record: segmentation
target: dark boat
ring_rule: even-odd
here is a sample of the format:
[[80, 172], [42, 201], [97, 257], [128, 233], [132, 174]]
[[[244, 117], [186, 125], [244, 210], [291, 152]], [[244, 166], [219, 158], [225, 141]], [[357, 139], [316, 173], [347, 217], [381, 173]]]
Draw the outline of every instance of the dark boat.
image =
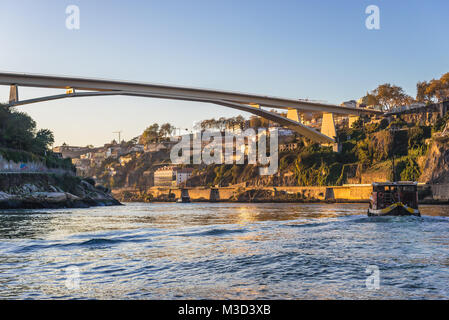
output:
[[399, 182], [391, 182], [373, 183], [373, 191], [370, 199], [370, 203], [368, 211], [368, 216], [421, 216], [418, 207], [418, 199], [417, 182], [407, 182], [401, 181]]

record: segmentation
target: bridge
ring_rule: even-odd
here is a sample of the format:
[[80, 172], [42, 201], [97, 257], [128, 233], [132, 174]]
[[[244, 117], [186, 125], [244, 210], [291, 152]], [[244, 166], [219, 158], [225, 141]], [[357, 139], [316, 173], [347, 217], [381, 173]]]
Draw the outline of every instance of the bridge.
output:
[[[146, 83], [87, 78], [17, 73], [10, 73], [0, 72], [0, 85], [10, 85], [10, 94], [8, 106], [17, 106], [47, 101], [78, 97], [90, 97], [118, 95], [189, 101], [214, 104], [247, 112], [275, 122], [292, 130], [318, 143], [329, 145], [335, 145], [336, 132], [335, 127], [334, 114], [350, 116], [350, 123], [356, 120], [358, 116], [365, 114], [382, 115], [382, 112], [370, 109], [347, 107], [307, 101], [243, 93], [197, 88]], [[18, 87], [29, 87], [65, 89], [65, 93], [25, 100], [19, 100]], [[302, 124], [300, 112], [315, 112], [323, 114], [321, 132]], [[263, 110], [262, 107], [287, 110], [287, 118], [275, 112]]]

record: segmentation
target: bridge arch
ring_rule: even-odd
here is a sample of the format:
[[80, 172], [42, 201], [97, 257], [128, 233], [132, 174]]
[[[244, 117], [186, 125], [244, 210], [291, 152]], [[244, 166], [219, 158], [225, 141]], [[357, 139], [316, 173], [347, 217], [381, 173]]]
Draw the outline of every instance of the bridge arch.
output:
[[[66, 98], [117, 95], [131, 96], [190, 101], [215, 104], [251, 113], [275, 122], [292, 130], [318, 143], [329, 144], [335, 143], [335, 139], [303, 124], [299, 121], [297, 111], [321, 112], [330, 115], [322, 119], [329, 122], [326, 126], [332, 127], [325, 132], [335, 132], [332, 114], [357, 115], [367, 113], [376, 114], [381, 112], [368, 109], [345, 107], [307, 101], [225, 91], [155, 84], [96, 79], [13, 73], [0, 73], [0, 85], [11, 85], [9, 106], [16, 106]], [[67, 89], [65, 94], [37, 98], [19, 101], [18, 86]], [[276, 113], [261, 109], [259, 106], [288, 110], [288, 116], [284, 117]], [[75, 90], [88, 90], [88, 92], [79, 92]]]

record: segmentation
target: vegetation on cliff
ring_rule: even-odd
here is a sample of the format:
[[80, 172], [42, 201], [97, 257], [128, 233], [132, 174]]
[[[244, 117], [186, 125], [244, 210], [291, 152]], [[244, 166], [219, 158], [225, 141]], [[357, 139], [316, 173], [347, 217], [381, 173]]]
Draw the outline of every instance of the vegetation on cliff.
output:
[[[444, 126], [440, 125], [431, 127], [412, 123], [408, 123], [401, 118], [397, 118], [389, 123], [387, 119], [376, 121], [365, 119], [356, 122], [352, 128], [343, 128], [338, 131], [338, 139], [342, 147], [339, 153], [333, 152], [331, 147], [325, 147], [312, 143], [301, 137], [297, 137], [298, 150], [280, 153], [279, 162], [279, 174], [273, 177], [262, 177], [258, 175], [258, 168], [253, 165], [209, 165], [194, 171], [193, 177], [188, 181], [188, 185], [195, 186], [219, 185], [224, 186], [231, 184], [245, 183], [256, 186], [261, 185], [282, 185], [313, 186], [340, 185], [350, 182], [361, 183], [372, 182], [362, 180], [366, 172], [373, 171], [381, 172], [388, 179], [392, 180], [392, 158], [395, 158], [395, 180], [417, 181], [422, 173], [421, 164], [428, 154], [431, 135]], [[441, 119], [445, 124], [448, 119]]]
[[74, 171], [75, 170], [71, 163], [70, 159], [59, 159], [49, 150], [54, 141], [53, 133], [47, 129], [43, 129], [37, 130], [35, 121], [30, 116], [25, 113], [17, 111], [12, 108], [0, 104], [0, 156], [7, 160], [18, 162], [40, 162], [51, 168], [61, 168]]
[[[365, 117], [354, 123], [351, 128], [341, 127], [337, 132], [337, 139], [342, 147], [340, 152], [333, 152], [331, 147], [326, 147], [315, 144], [300, 136], [295, 136], [296, 150], [279, 152], [279, 173], [273, 176], [261, 176], [257, 165], [216, 164], [194, 166], [193, 176], [186, 182], [186, 186], [226, 186], [244, 183], [250, 186], [313, 186], [342, 185], [348, 183], [370, 183], [376, 180], [392, 180], [392, 157], [395, 159], [395, 180], [418, 181], [423, 174], [425, 165], [434, 139], [445, 127], [449, 118], [447, 114], [432, 125], [425, 125], [421, 123], [407, 122], [402, 116], [390, 120]], [[152, 176], [155, 170], [165, 163], [170, 163], [168, 150], [157, 152], [138, 152], [122, 156], [118, 159], [109, 158], [96, 168], [93, 173], [99, 182], [111, 188], [134, 188], [144, 193], [152, 184]], [[201, 125], [207, 128], [213, 122], [209, 120]], [[131, 198], [136, 195], [130, 195], [126, 198]]]

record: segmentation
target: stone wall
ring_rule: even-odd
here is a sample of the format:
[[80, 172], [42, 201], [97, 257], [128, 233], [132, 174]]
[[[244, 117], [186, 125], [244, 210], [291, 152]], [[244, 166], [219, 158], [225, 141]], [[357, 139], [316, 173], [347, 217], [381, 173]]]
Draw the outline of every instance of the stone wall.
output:
[[51, 168], [47, 168], [44, 163], [38, 162], [13, 162], [15, 161], [4, 159], [0, 154], [0, 172], [29, 173], [44, 173], [73, 174], [73, 172], [62, 169]]
[[445, 201], [449, 201], [449, 184], [434, 184], [436, 185], [432, 185], [431, 188], [434, 201], [435, 200]]
[[[268, 191], [274, 199], [281, 195], [296, 195], [301, 199], [307, 200], [328, 201], [368, 201], [372, 191], [372, 185], [348, 185], [344, 186], [332, 186], [288, 187], [265, 187], [261, 188], [241, 187], [207, 188], [209, 187], [187, 188], [190, 197], [192, 201], [209, 201], [212, 195], [213, 200], [229, 201], [235, 199], [235, 196], [243, 192], [253, 190], [263, 190]], [[152, 187], [147, 192], [152, 194], [154, 198], [164, 198], [168, 199], [170, 193], [172, 199], [178, 199], [181, 195], [181, 189], [165, 187]], [[214, 198], [217, 196], [218, 191], [218, 198]]]
[[[307, 187], [301, 186], [291, 187], [287, 186], [281, 187], [247, 187], [239, 186], [219, 188], [200, 187], [194, 188], [186, 188], [192, 201], [241, 201], [245, 202], [245, 199], [241, 200], [238, 196], [246, 192], [255, 192], [261, 195], [268, 195], [261, 198], [256, 197], [252, 199], [261, 202], [299, 202], [303, 201], [308, 202], [328, 201], [333, 202], [368, 202], [372, 192], [372, 184], [349, 184], [341, 186], [311, 186]], [[445, 203], [449, 201], [449, 184], [431, 185], [420, 184], [418, 187], [420, 198], [424, 203]], [[166, 187], [153, 187], [146, 190], [153, 196], [156, 201], [173, 201], [180, 198], [182, 189]], [[139, 191], [132, 189], [122, 189], [113, 191], [114, 196], [125, 191], [137, 193]], [[141, 201], [139, 200], [127, 200], [130, 201]]]

